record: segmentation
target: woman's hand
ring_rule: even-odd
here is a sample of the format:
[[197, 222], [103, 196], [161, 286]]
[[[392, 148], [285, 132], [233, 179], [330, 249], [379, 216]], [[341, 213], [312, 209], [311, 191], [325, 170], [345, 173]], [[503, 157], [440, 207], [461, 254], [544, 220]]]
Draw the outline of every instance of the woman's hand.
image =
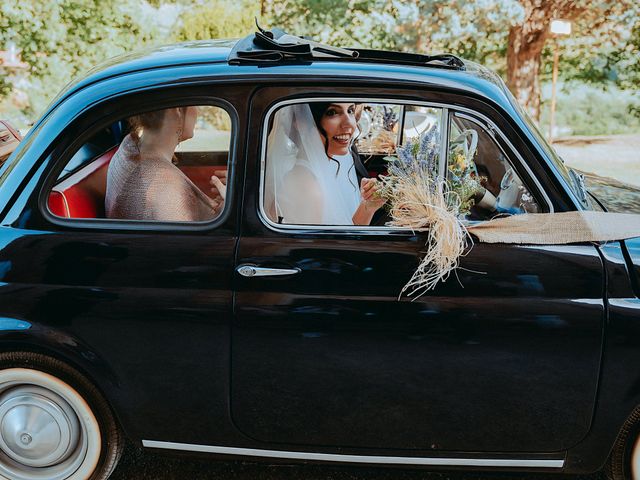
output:
[[361, 192], [361, 202], [352, 218], [354, 225], [369, 225], [376, 211], [382, 207], [385, 204], [386, 200], [379, 195], [380, 184], [375, 178], [363, 178], [361, 181], [360, 194]]
[[212, 196], [213, 201], [216, 203], [215, 212], [216, 215], [220, 213], [224, 207], [224, 203], [226, 198], [227, 170], [215, 170], [213, 176], [211, 176], [210, 181]]
[[226, 198], [227, 170], [215, 170], [210, 179], [211, 190], [215, 197], [219, 197], [223, 202]]
[[365, 208], [374, 212], [381, 208], [387, 201], [379, 195], [378, 191], [380, 188], [380, 183], [374, 178], [362, 178], [360, 191], [361, 193], [361, 204], [364, 204]]

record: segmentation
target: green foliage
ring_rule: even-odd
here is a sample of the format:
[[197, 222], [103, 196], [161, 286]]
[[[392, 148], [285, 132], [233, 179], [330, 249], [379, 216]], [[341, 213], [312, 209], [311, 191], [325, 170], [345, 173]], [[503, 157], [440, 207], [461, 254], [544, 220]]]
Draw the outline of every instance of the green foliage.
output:
[[0, 99], [6, 96], [11, 92], [12, 88], [12, 84], [11, 84], [6, 76], [2, 75], [1, 77], [0, 75]]
[[619, 67], [619, 74], [617, 81], [621, 87], [636, 91], [640, 90], [640, 18], [636, 17], [635, 22], [632, 28], [629, 40], [622, 50], [620, 50], [615, 58]]
[[212, 0], [184, 11], [180, 18], [180, 25], [176, 30], [173, 38], [177, 41], [234, 38], [244, 37], [255, 30], [254, 18], [259, 16], [260, 8], [260, 3], [254, 0], [245, 0], [235, 3], [219, 0]]
[[[232, 4], [223, 0], [211, 0], [191, 8], [185, 9], [181, 15], [173, 36], [173, 41], [205, 40], [209, 39], [238, 38], [246, 36], [255, 30], [255, 18], [259, 16], [260, 8], [260, 2], [253, 0], [245, 0], [241, 2]], [[200, 109], [200, 116], [218, 130], [229, 131], [231, 127], [229, 117], [224, 110], [217, 108], [213, 109]]]
[[335, 0], [275, 0], [269, 3], [268, 15], [272, 18], [272, 26], [282, 28], [293, 34], [310, 36], [321, 41], [345, 46], [388, 49], [426, 53], [439, 53], [445, 51], [460, 55], [469, 59], [491, 64], [503, 69], [507, 35], [510, 25], [522, 17], [522, 9], [516, 0], [503, 0], [496, 2], [457, 1], [448, 3], [435, 0], [353, 0], [349, 1]]
[[[332, 0], [281, 0], [269, 2], [267, 6], [267, 16], [272, 19], [271, 26], [285, 29], [292, 34], [312, 37], [320, 41], [345, 46], [364, 46], [371, 44], [379, 48], [388, 48], [393, 45], [392, 30], [394, 26], [384, 22], [390, 12], [396, 12], [392, 1], [380, 0], [356, 0], [352, 1]], [[377, 29], [372, 28], [374, 20], [378, 20]]]
[[[640, 130], [640, 118], [634, 116], [631, 110], [634, 105], [634, 98], [631, 92], [622, 91], [612, 86], [607, 90], [593, 86], [573, 82], [567, 85], [558, 93], [555, 124], [559, 127], [559, 136], [574, 135], [594, 135], [636, 133]], [[541, 123], [542, 131], [548, 131], [549, 101], [543, 103]]]
[[283, 28], [295, 34], [311, 36], [327, 42], [348, 46], [389, 49], [425, 53], [450, 52], [488, 65], [504, 72], [507, 35], [510, 26], [522, 18], [522, 8], [516, 0], [503, 0], [496, 2], [480, 2], [459, 0], [455, 2], [425, 1], [374, 0], [338, 1], [324, 2], [316, 0], [276, 0], [271, 2], [269, 12], [273, 19], [273, 25]]
[[[146, 22], [140, 6], [133, 6], [126, 0], [60, 0], [53, 2], [34, 0], [4, 0], [0, 5], [0, 48], [12, 41], [20, 51], [22, 61], [29, 65], [28, 78], [28, 90], [30, 103], [24, 113], [33, 116], [40, 113], [55, 94], [66, 84], [81, 72], [107, 58], [139, 47], [153, 38], [156, 32], [152, 22]], [[21, 79], [14, 79], [15, 84]]]
[[[424, 53], [437, 53], [445, 51], [482, 63], [505, 75], [509, 29], [523, 21], [525, 1], [512, 0], [486, 1], [458, 0], [443, 2], [436, 0], [272, 0], [268, 11], [273, 25], [298, 35], [308, 35], [320, 40], [345, 46], [383, 48]], [[640, 4], [635, 0], [606, 0], [596, 3], [584, 0], [558, 3], [543, 8], [560, 8], [573, 22], [573, 32], [569, 37], [558, 39], [561, 49], [560, 77], [565, 80], [579, 80], [590, 83], [617, 82], [623, 88], [638, 88], [640, 61], [640, 35], [639, 30]], [[543, 80], [550, 79], [552, 62], [552, 42], [548, 42], [543, 54]], [[636, 25], [633, 36], [629, 37], [634, 21]], [[636, 72], [629, 81], [629, 72]], [[549, 27], [542, 24], [543, 30]]]
[[551, 80], [554, 45], [558, 45], [560, 55], [559, 68], [559, 79], [566, 81], [575, 81], [606, 86], [616, 85], [625, 89], [637, 89], [640, 69], [640, 4], [634, 0], [604, 1], [602, 6], [589, 4], [585, 10], [572, 21], [572, 35], [549, 40], [543, 53], [542, 81]]

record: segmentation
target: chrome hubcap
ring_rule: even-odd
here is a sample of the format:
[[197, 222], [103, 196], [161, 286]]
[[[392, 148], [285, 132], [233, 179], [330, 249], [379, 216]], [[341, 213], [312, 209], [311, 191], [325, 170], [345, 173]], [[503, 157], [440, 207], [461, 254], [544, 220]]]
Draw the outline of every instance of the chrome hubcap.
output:
[[60, 379], [41, 371], [22, 368], [0, 369], [0, 479], [23, 480], [77, 480], [90, 478], [99, 463], [101, 448], [101, 437], [98, 423], [90, 407], [77, 391]]
[[0, 396], [0, 448], [14, 461], [32, 467], [47, 467], [64, 461], [78, 444], [79, 436], [79, 426], [76, 416], [64, 400], [52, 392], [33, 386], [12, 388]]

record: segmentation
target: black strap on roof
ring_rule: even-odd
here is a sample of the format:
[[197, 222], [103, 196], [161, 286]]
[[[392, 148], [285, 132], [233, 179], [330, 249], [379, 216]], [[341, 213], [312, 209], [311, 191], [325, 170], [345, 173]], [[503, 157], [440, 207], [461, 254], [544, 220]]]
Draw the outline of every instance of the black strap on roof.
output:
[[357, 57], [357, 53], [352, 50], [334, 47], [303, 38], [290, 35], [279, 29], [268, 31], [261, 29], [258, 25], [259, 31], [239, 41], [232, 50], [228, 60], [230, 64], [250, 63], [277, 62], [290, 60], [294, 61], [299, 60], [313, 60], [331, 58], [352, 58]]
[[290, 35], [279, 29], [268, 31], [261, 28], [257, 23], [258, 31], [238, 41], [230, 53], [228, 60], [229, 64], [275, 64], [284, 62], [291, 63], [308, 63], [319, 60], [368, 62], [433, 67], [460, 70], [465, 70], [464, 62], [459, 58], [451, 54], [429, 55], [378, 50], [341, 48], [323, 44], [304, 38]]
[[380, 50], [359, 49], [355, 49], [359, 54], [358, 58], [362, 61], [377, 61], [389, 63], [410, 65], [417, 66], [423, 66], [447, 68], [459, 70], [466, 70], [464, 62], [458, 57], [452, 54], [446, 54], [428, 55], [411, 53]]

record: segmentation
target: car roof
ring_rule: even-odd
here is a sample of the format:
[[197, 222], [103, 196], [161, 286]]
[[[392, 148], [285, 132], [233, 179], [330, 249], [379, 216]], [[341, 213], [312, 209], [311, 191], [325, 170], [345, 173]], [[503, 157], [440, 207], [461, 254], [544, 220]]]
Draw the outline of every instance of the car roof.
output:
[[267, 65], [228, 65], [228, 59], [234, 47], [239, 40], [235, 39], [193, 41], [144, 49], [115, 57], [94, 67], [83, 77], [70, 83], [53, 101], [48, 111], [50, 111], [65, 98], [88, 86], [114, 77], [146, 71], [196, 65], [227, 64], [226, 75], [250, 75], [268, 78], [294, 76], [302, 80], [311, 77], [351, 78], [390, 81], [394, 83], [422, 83], [426, 85], [439, 85], [477, 94], [507, 106], [514, 106], [510, 99], [511, 95], [500, 77], [492, 71], [476, 63], [464, 60], [464, 69], [453, 70], [421, 65], [401, 65], [382, 61], [370, 62], [341, 60], [339, 61], [307, 61], [274, 63]]
[[114, 76], [158, 68], [175, 66], [225, 62], [237, 39], [230, 40], [213, 40], [185, 42], [176, 44], [158, 46], [140, 49], [113, 57], [97, 65], [66, 85], [52, 102], [52, 105], [58, 103], [61, 99], [86, 86]]

